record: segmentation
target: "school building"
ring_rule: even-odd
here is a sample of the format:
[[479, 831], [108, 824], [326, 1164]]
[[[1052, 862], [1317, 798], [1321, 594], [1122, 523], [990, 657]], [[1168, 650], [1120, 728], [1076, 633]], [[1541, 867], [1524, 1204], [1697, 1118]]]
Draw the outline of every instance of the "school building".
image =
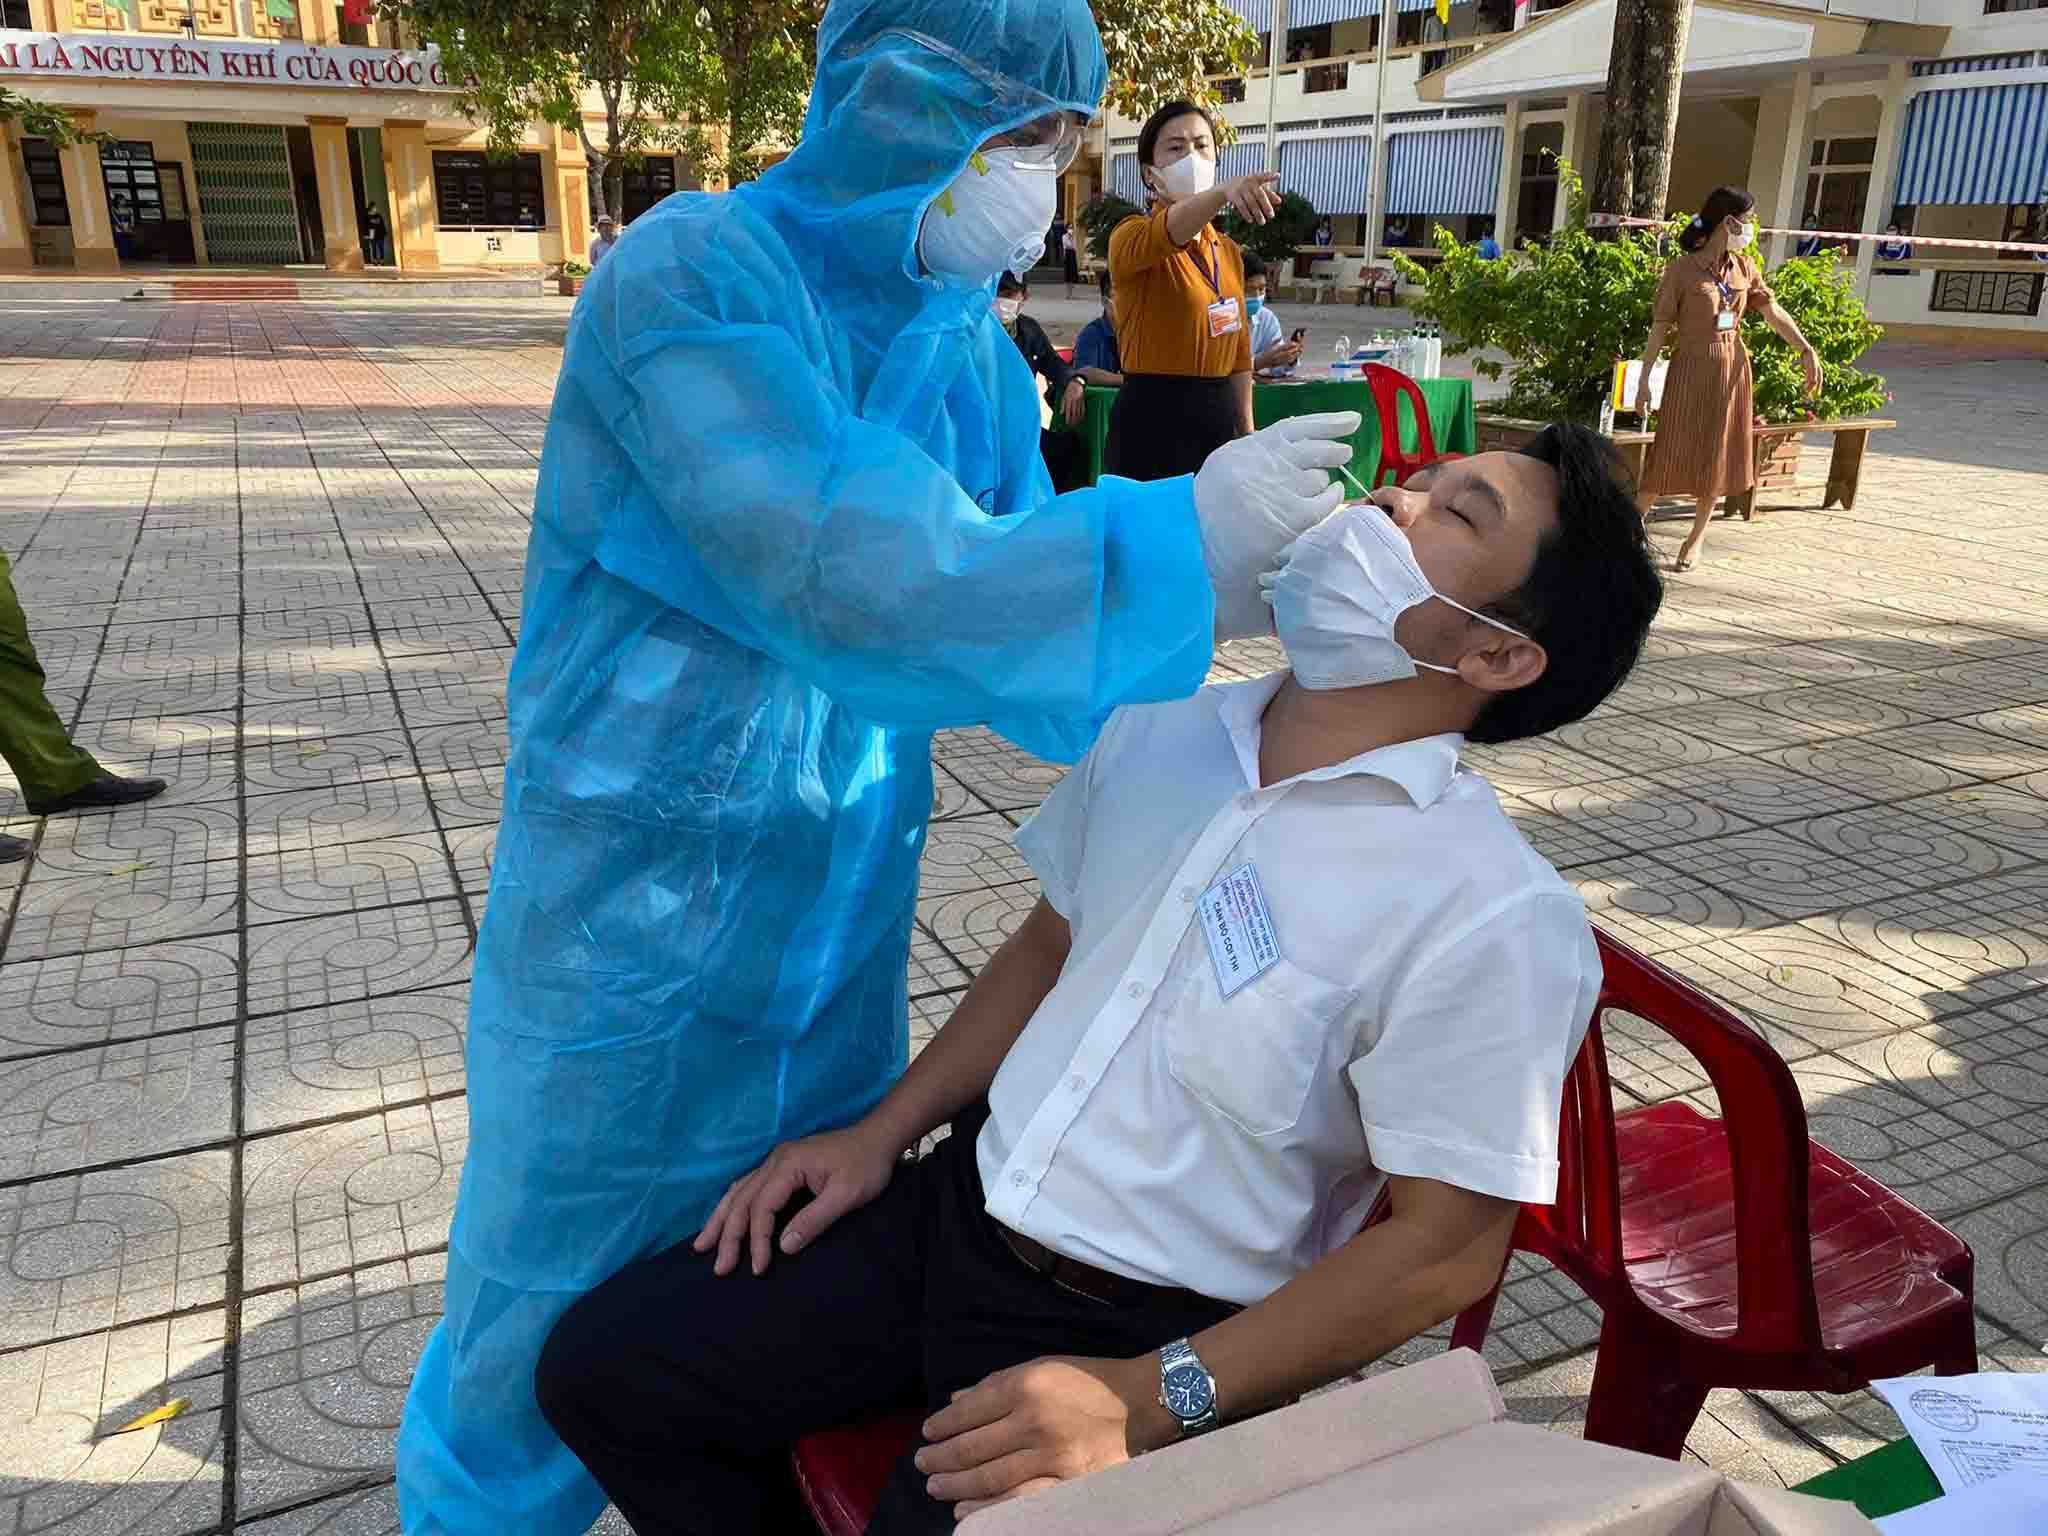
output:
[[[1691, 23], [1669, 197], [1673, 211], [1691, 211], [1720, 182], [1747, 184], [1767, 226], [1877, 232], [1896, 221], [1908, 236], [2022, 240], [2048, 194], [2048, 0], [1697, 0]], [[1261, 37], [1260, 65], [1219, 83], [1238, 140], [1225, 152], [1222, 175], [1269, 168], [1333, 219], [1339, 247], [1428, 251], [1437, 224], [1467, 239], [1492, 228], [1505, 245], [1549, 231], [1563, 218], [1554, 157], [1570, 160], [1590, 179], [1597, 153], [1615, 0], [1460, 0], [1442, 25], [1430, 0], [1397, 0], [1383, 103], [1377, 99], [1379, 0], [1227, 0]], [[2048, 261], [1918, 243], [1910, 259], [1876, 261], [1874, 241], [1856, 247], [1854, 266], [1874, 318], [1904, 335], [1993, 330], [2048, 343], [2042, 299]], [[1110, 117], [1069, 195], [1083, 201], [1098, 185], [1137, 200], [1136, 122]], [[1283, 40], [1275, 73], [1264, 68], [1266, 40], [1277, 27]]]
[[[482, 131], [456, 111], [457, 91], [432, 51], [403, 45], [388, 21], [357, 25], [331, 0], [0, 0], [0, 86], [66, 109], [81, 127], [110, 137], [63, 148], [8, 127], [0, 160], [0, 272], [50, 268], [102, 274], [138, 267], [316, 265], [337, 273], [391, 268], [408, 275], [456, 270], [532, 271], [566, 259], [587, 261], [592, 232], [586, 156], [575, 132], [534, 124], [512, 157], [488, 156]], [[629, 218], [680, 187], [696, 186], [680, 157], [653, 155], [626, 173], [622, 213]]]

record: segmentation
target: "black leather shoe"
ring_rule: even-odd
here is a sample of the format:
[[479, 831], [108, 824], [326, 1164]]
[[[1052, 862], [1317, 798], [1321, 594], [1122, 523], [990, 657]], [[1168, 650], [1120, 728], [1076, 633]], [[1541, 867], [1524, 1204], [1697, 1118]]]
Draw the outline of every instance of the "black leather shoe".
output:
[[169, 784], [162, 778], [131, 779], [109, 774], [103, 774], [78, 790], [49, 801], [28, 803], [28, 809], [32, 815], [45, 816], [80, 810], [116, 807], [150, 800], [165, 791]]
[[31, 850], [31, 844], [28, 840], [0, 834], [0, 865], [19, 862], [27, 858]]

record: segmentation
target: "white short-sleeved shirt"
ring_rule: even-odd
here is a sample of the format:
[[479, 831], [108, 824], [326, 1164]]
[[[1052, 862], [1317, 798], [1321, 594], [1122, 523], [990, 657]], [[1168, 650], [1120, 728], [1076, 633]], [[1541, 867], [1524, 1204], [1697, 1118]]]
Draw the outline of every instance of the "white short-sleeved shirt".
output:
[[[1353, 1235], [1388, 1174], [1427, 1178], [1522, 1202], [1554, 1199], [1561, 1088], [1598, 994], [1600, 965], [1580, 898], [1518, 833], [1484, 780], [1458, 767], [1460, 736], [1403, 742], [1261, 789], [1258, 772], [1261, 715], [1286, 673], [1248, 683], [1208, 688], [1187, 701], [1119, 710], [1088, 757], [1064, 779], [1016, 840], [1074, 937], [1066, 967], [997, 1072], [976, 1153], [990, 1215], [1066, 1256], [1138, 1279], [1246, 1304], [1262, 1298]], [[1279, 959], [1225, 999], [1198, 904], [1205, 891], [1248, 863], [1256, 871]]]
[[1282, 322], [1268, 303], [1252, 318], [1251, 351], [1255, 361], [1263, 352], [1281, 344], [1284, 338]]

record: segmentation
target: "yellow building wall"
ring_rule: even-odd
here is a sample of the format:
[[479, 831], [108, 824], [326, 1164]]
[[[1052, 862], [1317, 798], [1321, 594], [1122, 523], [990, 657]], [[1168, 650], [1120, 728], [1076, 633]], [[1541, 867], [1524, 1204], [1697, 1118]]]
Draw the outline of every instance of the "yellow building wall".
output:
[[120, 140], [150, 143], [156, 160], [173, 162], [180, 166], [184, 185], [184, 193], [193, 231], [196, 261], [200, 264], [208, 262], [188, 137], [183, 122], [124, 117], [100, 116], [97, 127]]
[[[1682, 101], [1674, 145], [1666, 207], [1672, 213], [1696, 213], [1716, 186], [1743, 183], [1751, 166], [1759, 104], [1755, 97]], [[1594, 168], [1590, 163], [1584, 170], [1589, 177]]]

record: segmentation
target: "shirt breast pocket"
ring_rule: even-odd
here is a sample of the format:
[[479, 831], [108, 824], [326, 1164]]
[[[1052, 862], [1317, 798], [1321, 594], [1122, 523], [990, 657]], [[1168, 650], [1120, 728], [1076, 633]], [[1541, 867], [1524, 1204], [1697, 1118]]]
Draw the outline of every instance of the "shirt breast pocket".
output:
[[1168, 1067], [1178, 1084], [1207, 1107], [1252, 1137], [1284, 1134], [1298, 1125], [1326, 1054], [1331, 1033], [1341, 1024], [1356, 995], [1355, 989], [1339, 986], [1282, 960], [1227, 1000], [1221, 998], [1212, 977], [1198, 972], [1176, 1000], [1165, 1029]]

